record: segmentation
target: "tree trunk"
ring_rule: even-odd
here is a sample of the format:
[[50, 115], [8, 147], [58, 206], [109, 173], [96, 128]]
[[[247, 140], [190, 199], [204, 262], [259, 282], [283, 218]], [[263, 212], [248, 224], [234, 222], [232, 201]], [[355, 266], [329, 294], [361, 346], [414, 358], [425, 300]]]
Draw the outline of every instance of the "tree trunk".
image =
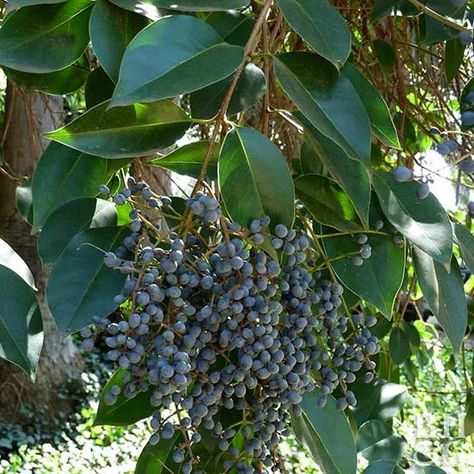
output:
[[46, 140], [41, 137], [41, 133], [57, 128], [62, 122], [64, 115], [62, 97], [54, 97], [39, 93], [29, 93], [8, 83], [6, 92], [4, 125], [1, 144], [3, 148], [4, 162], [3, 168], [6, 172], [0, 174], [0, 236], [10, 244], [29, 265], [36, 279], [42, 311], [45, 339], [36, 379], [34, 383], [14, 365], [0, 359], [0, 421], [20, 424], [28, 422], [21, 407], [28, 407], [28, 413], [40, 413], [44, 422], [53, 421], [59, 413], [68, 413], [74, 408], [71, 404], [70, 397], [62, 397], [70, 383], [79, 383], [82, 366], [82, 360], [70, 337], [64, 338], [57, 332], [53, 318], [43, 300], [44, 278], [36, 248], [37, 237], [31, 233], [31, 227], [21, 217], [16, 208], [15, 189], [26, 177], [31, 177], [37, 162], [47, 144]]

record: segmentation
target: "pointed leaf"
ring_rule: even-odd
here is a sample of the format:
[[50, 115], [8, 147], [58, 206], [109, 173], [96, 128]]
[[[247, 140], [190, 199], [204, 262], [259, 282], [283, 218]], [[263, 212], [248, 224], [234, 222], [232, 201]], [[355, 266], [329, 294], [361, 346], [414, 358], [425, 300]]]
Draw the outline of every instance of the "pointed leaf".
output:
[[399, 183], [395, 181], [390, 172], [375, 171], [373, 175], [373, 184], [384, 213], [394, 227], [421, 249], [442, 264], [450, 264], [453, 243], [451, 225], [444, 209], [433, 194], [428, 195], [425, 199], [418, 198], [417, 193], [419, 183], [415, 181]]
[[314, 148], [306, 141], [302, 144], [300, 152], [301, 172], [304, 174], [318, 174], [324, 176], [328, 175], [326, 169], [321, 158]]
[[331, 175], [334, 180], [344, 189], [351, 199], [358, 214], [362, 222], [366, 225], [368, 224], [369, 209], [371, 198], [371, 187], [369, 177], [365, 168], [359, 161], [353, 160], [338, 146], [333, 142], [317, 131], [303, 115], [299, 111], [292, 114], [303, 124], [307, 141]]
[[[209, 145], [209, 141], [199, 141], [184, 145], [178, 148], [164, 157], [151, 160], [147, 164], [161, 167], [175, 172], [181, 174], [190, 176], [195, 178], [199, 177]], [[218, 147], [214, 146], [212, 152], [207, 171], [208, 178], [214, 181], [217, 177], [217, 161], [219, 152]]]
[[344, 413], [337, 409], [335, 399], [330, 396], [327, 404], [323, 409], [318, 406], [318, 398], [323, 394], [318, 390], [304, 394], [301, 406], [303, 411], [301, 417], [293, 417], [291, 423], [298, 440], [304, 444], [313, 458], [324, 471], [333, 474], [355, 474], [357, 465], [356, 448], [349, 423]]
[[89, 28], [91, 39], [92, 47], [101, 65], [115, 83], [118, 79], [121, 61], [126, 48], [130, 42], [136, 35], [140, 31], [148, 25], [148, 20], [143, 16], [119, 8], [106, 0], [97, 0], [92, 10]]
[[248, 225], [252, 219], [260, 218], [266, 215], [270, 216], [273, 226], [279, 223], [291, 226], [294, 219], [294, 187], [287, 163], [280, 151], [268, 138], [253, 129], [237, 127], [228, 133], [223, 143], [218, 164], [218, 171], [219, 187], [226, 209], [232, 218], [243, 225]]
[[466, 331], [468, 314], [467, 307], [462, 278], [457, 262], [454, 256], [451, 261], [451, 266], [449, 271], [442, 265], [431, 258], [428, 254], [417, 248], [414, 248], [415, 266], [416, 272], [421, 289], [426, 302], [433, 313], [446, 333], [456, 351], [459, 350]]
[[121, 158], [148, 155], [158, 150], [172, 145], [181, 137], [190, 126], [191, 122], [182, 109], [172, 102], [165, 100], [149, 104], [137, 104], [108, 110], [109, 102], [102, 103], [92, 108], [87, 112], [67, 125], [55, 131], [45, 134], [48, 138], [88, 154], [97, 155], [108, 158]]
[[402, 474], [405, 472], [398, 465], [395, 461], [385, 460], [377, 460], [369, 465], [363, 472], [363, 474]]
[[1, 265], [9, 269], [15, 273], [29, 286], [34, 290], [36, 289], [34, 278], [28, 266], [25, 262], [16, 252], [9, 244], [2, 239], [0, 239], [0, 265]]
[[[111, 107], [128, 105], [137, 102], [152, 102], [161, 99], [195, 91], [226, 78], [236, 70], [243, 60], [243, 47], [226, 44], [208, 24], [192, 16], [176, 15], [162, 18], [141, 31], [131, 42], [126, 50], [121, 64], [119, 80], [111, 102]], [[205, 71], [205, 74], [196, 74], [196, 71]], [[155, 59], [150, 62], [150, 56]]]
[[18, 86], [30, 90], [34, 90], [56, 95], [68, 94], [74, 92], [82, 87], [88, 78], [89, 70], [82, 62], [78, 62], [58, 71], [40, 74], [27, 73], [7, 68], [2, 68], [9, 79]]
[[115, 84], [106, 73], [103, 68], [99, 67], [92, 71], [89, 76], [85, 86], [85, 100], [87, 109], [90, 109], [95, 106], [112, 98], [115, 87]]
[[348, 196], [335, 182], [328, 178], [315, 174], [299, 176], [295, 181], [296, 196], [301, 200], [317, 222], [343, 231], [352, 230], [360, 230], [362, 226], [359, 221], [355, 210]]
[[401, 365], [410, 355], [410, 347], [408, 334], [400, 327], [394, 327], [390, 335], [389, 344], [389, 348], [390, 356], [393, 362], [397, 365]]
[[115, 205], [111, 202], [100, 199], [88, 198], [82, 198], [68, 202], [54, 211], [45, 222], [39, 235], [37, 246], [43, 265], [53, 265], [62, 255], [73, 237], [80, 232], [89, 228], [117, 226], [117, 211]]
[[386, 145], [391, 147], [400, 149], [400, 143], [398, 138], [397, 131], [392, 120], [389, 109], [377, 90], [363, 75], [356, 67], [349, 63], [344, 67], [343, 74], [349, 78], [352, 84], [358, 93], [361, 100], [364, 105], [370, 120], [374, 135]]
[[351, 44], [351, 34], [344, 19], [334, 7], [325, 0], [277, 0], [280, 8], [286, 20], [293, 29], [320, 55], [331, 62], [338, 68], [342, 67], [350, 54]]
[[90, 0], [71, 0], [56, 5], [41, 5], [22, 8], [8, 16], [4, 21], [0, 30], [0, 64], [19, 71], [34, 73], [46, 73], [63, 69], [75, 62], [83, 53], [89, 40], [88, 25], [91, 4]]
[[12, 9], [22, 8], [26, 6], [39, 5], [48, 4], [63, 3], [68, 0], [10, 0], [9, 3]]
[[172, 454], [175, 446], [182, 442], [183, 436], [182, 432], [178, 432], [170, 439], [161, 439], [157, 445], [153, 445], [148, 443], [142, 451], [138, 459], [135, 469], [135, 474], [153, 474], [178, 473], [180, 466], [175, 463], [172, 458]]
[[243, 46], [244, 47], [247, 42], [255, 23], [254, 17], [235, 11], [227, 11], [225, 12], [215, 12], [205, 15], [202, 19], [212, 27], [226, 43]]
[[108, 172], [107, 159], [95, 157], [80, 152], [57, 143], [50, 143], [41, 157], [34, 173], [32, 181], [32, 188], [34, 219], [34, 226], [40, 229], [50, 214], [56, 209], [68, 201], [83, 197], [92, 197], [97, 195], [99, 185], [108, 181], [111, 176]]
[[460, 224], [454, 223], [453, 227], [455, 239], [461, 250], [463, 260], [469, 268], [472, 273], [474, 273], [474, 237], [472, 233], [464, 226]]
[[[354, 266], [350, 257], [333, 261], [334, 270], [344, 285], [371, 304], [375, 306], [390, 320], [394, 302], [403, 281], [405, 262], [405, 250], [394, 244], [390, 236], [371, 234], [368, 243], [372, 248], [372, 255], [360, 266]], [[361, 246], [350, 235], [323, 239], [328, 257], [333, 258], [347, 254], [357, 255]]]
[[103, 254], [98, 248], [104, 251], [113, 251], [120, 245], [124, 237], [129, 233], [128, 229], [117, 227], [104, 227], [82, 231], [71, 240], [61, 257], [57, 260], [47, 286], [47, 295], [48, 303], [59, 330], [63, 332], [71, 332], [79, 330], [92, 322], [92, 316], [105, 317], [116, 309], [117, 305], [113, 301], [113, 297], [121, 291], [126, 276], [119, 271], [108, 268], [103, 264]]
[[24, 220], [33, 226], [33, 205], [32, 200], [31, 179], [27, 179], [26, 181], [16, 187], [15, 191], [16, 205], [18, 211]]
[[276, 77], [281, 86], [302, 113], [318, 131], [341, 147], [350, 158], [358, 160], [367, 165], [370, 163], [370, 123], [364, 107], [355, 89], [349, 79], [343, 75], [339, 75], [337, 70], [327, 61], [321, 57], [311, 53], [301, 52], [279, 54], [274, 59], [274, 69]]
[[[227, 115], [231, 116], [239, 112], [247, 110], [254, 106], [259, 99], [263, 96], [266, 88], [266, 80], [263, 71], [253, 64], [247, 64], [240, 77], [228, 107]], [[190, 103], [193, 118], [205, 119], [209, 119], [215, 116], [218, 112], [232, 81], [233, 77], [230, 76], [225, 79], [193, 93], [190, 95]]]
[[378, 379], [368, 385], [361, 381], [357, 381], [351, 386], [357, 398], [358, 402], [357, 406], [352, 409], [352, 413], [358, 426], [371, 419], [379, 419], [385, 421], [390, 419], [397, 415], [407, 398], [407, 388], [403, 385], [391, 383], [381, 379]]
[[[94, 425], [128, 426], [152, 415], [157, 408], [150, 404], [150, 398], [156, 389], [152, 384], [146, 392], [139, 391], [135, 397], [130, 399], [126, 398], [123, 394], [125, 384], [123, 376], [127, 373], [122, 369], [117, 369], [104, 387], [100, 396]], [[113, 405], [109, 405], [105, 402], [104, 395], [110, 391], [113, 386], [119, 386], [122, 390], [118, 396], [116, 401]]]
[[[0, 239], [0, 262], [0, 308], [0, 357], [9, 361], [21, 368], [34, 379], [43, 341], [43, 332], [41, 315], [34, 290], [13, 270], [3, 265], [4, 247]], [[11, 262], [11, 254], [6, 256]]]

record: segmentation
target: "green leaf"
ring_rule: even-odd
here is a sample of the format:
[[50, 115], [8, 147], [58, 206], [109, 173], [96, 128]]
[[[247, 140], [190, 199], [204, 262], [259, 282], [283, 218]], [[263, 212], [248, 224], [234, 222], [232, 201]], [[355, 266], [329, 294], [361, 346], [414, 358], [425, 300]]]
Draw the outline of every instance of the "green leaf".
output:
[[396, 63], [396, 54], [394, 48], [390, 44], [385, 41], [381, 40], [374, 40], [372, 43], [372, 47], [375, 55], [378, 60], [383, 71], [386, 75], [390, 75], [394, 70]]
[[419, 183], [415, 181], [399, 183], [394, 180], [390, 172], [374, 171], [373, 176], [373, 183], [384, 214], [395, 228], [409, 239], [414, 244], [442, 264], [448, 264], [451, 260], [453, 240], [450, 222], [443, 207], [432, 193], [424, 199], [418, 198], [417, 193]]
[[410, 347], [409, 340], [408, 336], [402, 328], [398, 327], [394, 327], [390, 335], [389, 346], [390, 356], [393, 362], [397, 365], [401, 365], [410, 355]]
[[33, 211], [32, 198], [31, 183], [31, 179], [27, 179], [26, 181], [16, 187], [15, 193], [16, 201], [16, 206], [18, 211], [25, 221], [32, 225], [33, 225]]
[[149, 22], [145, 17], [125, 10], [114, 5], [106, 0], [97, 0], [91, 14], [89, 29], [91, 38], [92, 47], [101, 65], [113, 81], [117, 82], [119, 75], [120, 66], [125, 49], [138, 32], [147, 26]]
[[[217, 33], [206, 23], [192, 16], [175, 15], [162, 18], [141, 31], [131, 42], [126, 50], [121, 64], [119, 80], [112, 99], [111, 107], [128, 105], [137, 102], [152, 102], [161, 99], [195, 91], [226, 78], [234, 72], [243, 60], [243, 47], [224, 43]], [[205, 74], [196, 74], [196, 71], [205, 71]], [[150, 57], [155, 58], [150, 63]]]
[[368, 220], [371, 197], [371, 187], [369, 177], [365, 168], [359, 161], [353, 160], [338, 146], [333, 142], [317, 131], [301, 113], [295, 111], [294, 116], [303, 124], [307, 141], [331, 175], [334, 180], [344, 189], [351, 199], [358, 214], [364, 225], [368, 225]]
[[122, 227], [105, 227], [85, 230], [76, 235], [69, 243], [61, 257], [56, 261], [52, 275], [49, 279], [47, 287], [47, 295], [48, 303], [59, 330], [63, 332], [71, 332], [79, 330], [92, 322], [92, 316], [105, 317], [117, 308], [112, 298], [121, 291], [125, 278], [121, 272], [106, 267], [103, 263], [103, 254], [98, 248], [106, 252], [115, 250], [120, 244], [129, 231]]
[[343, 68], [343, 74], [349, 78], [363, 103], [369, 117], [374, 135], [383, 143], [388, 146], [395, 148], [400, 149], [400, 144], [397, 133], [388, 108], [384, 100], [376, 89], [363, 75], [356, 67], [349, 63]]
[[396, 416], [405, 402], [407, 397], [407, 388], [403, 385], [388, 382], [381, 379], [377, 379], [373, 382], [367, 385], [361, 381], [357, 381], [351, 386], [357, 398], [358, 402], [357, 406], [351, 410], [358, 427], [370, 419], [377, 419], [386, 421]]
[[[195, 178], [199, 177], [204, 160], [209, 147], [209, 142], [204, 140], [187, 144], [180, 147], [163, 157], [152, 160], [147, 163], [149, 165], [155, 165], [175, 172], [181, 174], [190, 176]], [[207, 173], [208, 178], [214, 181], [217, 177], [217, 162], [219, 151], [218, 147], [214, 146], [212, 151]]]
[[158, 9], [166, 9], [178, 11], [209, 11], [232, 10], [248, 6], [249, 0], [111, 0], [111, 2], [122, 8], [144, 15], [154, 20], [160, 19], [161, 15]]
[[90, 109], [95, 106], [110, 99], [112, 97], [115, 86], [114, 82], [112, 81], [103, 68], [99, 67], [92, 71], [89, 76], [85, 86], [85, 100], [87, 109]]
[[315, 174], [299, 176], [295, 181], [296, 197], [302, 201], [315, 220], [324, 225], [327, 225], [342, 231], [360, 230], [362, 227], [358, 220], [357, 214], [348, 196], [335, 182], [328, 178]]
[[27, 6], [38, 5], [50, 4], [63, 3], [68, 0], [10, 0], [8, 3], [11, 8], [14, 9], [22, 8]]
[[65, 68], [61, 70], [49, 73], [37, 74], [21, 72], [8, 68], [2, 68], [10, 81], [19, 86], [29, 90], [41, 91], [50, 94], [57, 95], [68, 94], [74, 92], [82, 87], [88, 78], [89, 71], [81, 61]]
[[153, 474], [178, 473], [180, 468], [172, 459], [172, 454], [174, 447], [182, 441], [183, 437], [182, 433], [178, 432], [170, 439], [161, 439], [157, 445], [153, 445], [148, 443], [142, 451], [138, 459], [135, 469], [135, 474]]
[[0, 254], [1, 258], [0, 275], [0, 356], [21, 368], [34, 379], [43, 341], [43, 331], [41, 314], [34, 291], [17, 272], [4, 265], [4, 257], [11, 261], [13, 256], [4, 254], [5, 246], [4, 242], [0, 240]]
[[34, 278], [28, 266], [25, 262], [15, 251], [8, 243], [1, 239], [0, 240], [0, 265], [7, 268], [15, 273], [29, 286], [34, 290], [36, 289]]
[[464, 421], [464, 436], [471, 436], [474, 432], [474, 395], [468, 393], [466, 401], [466, 411]]
[[300, 156], [301, 168], [302, 173], [307, 174], [312, 174], [327, 175], [326, 169], [321, 158], [314, 148], [306, 141], [301, 145]]
[[256, 21], [251, 16], [235, 11], [228, 11], [226, 12], [215, 12], [208, 14], [204, 17], [202, 19], [212, 27], [226, 43], [243, 46], [245, 46], [247, 42]]
[[[124, 426], [130, 425], [150, 416], [157, 408], [150, 404], [150, 397], [156, 389], [152, 384], [146, 392], [139, 391], [135, 397], [130, 399], [126, 398], [123, 394], [125, 384], [124, 379], [126, 371], [122, 369], [117, 369], [104, 387], [100, 396], [94, 425], [101, 425]], [[105, 393], [108, 393], [113, 386], [119, 386], [122, 390], [118, 396], [116, 402], [112, 405], [107, 405], [104, 400]]]
[[363, 474], [403, 474], [404, 471], [399, 467], [397, 463], [393, 461], [381, 460], [377, 460], [369, 465], [363, 472]]
[[407, 444], [405, 440], [399, 436], [393, 434], [392, 429], [384, 422], [380, 420], [369, 420], [359, 428], [357, 440], [357, 450], [370, 462], [378, 460], [386, 460], [397, 461], [401, 459], [407, 448]]
[[460, 224], [453, 224], [453, 229], [456, 242], [459, 246], [461, 250], [462, 257], [464, 261], [471, 271], [474, 273], [474, 237], [470, 231], [464, 226]]
[[313, 458], [323, 471], [333, 474], [355, 474], [357, 465], [356, 448], [349, 423], [344, 413], [337, 409], [335, 399], [329, 395], [327, 405], [323, 408], [319, 407], [317, 402], [322, 393], [318, 390], [304, 394], [301, 405], [302, 415], [298, 417], [293, 417], [291, 423], [298, 440], [304, 444]]
[[150, 154], [163, 148], [173, 145], [185, 132], [189, 128], [191, 121], [180, 107], [171, 101], [164, 100], [150, 104], [137, 104], [108, 110], [109, 102], [102, 103], [94, 107], [67, 125], [55, 131], [45, 134], [48, 138], [85, 153], [110, 158], [136, 157]]
[[218, 171], [219, 187], [226, 209], [232, 218], [243, 225], [248, 225], [252, 219], [261, 218], [265, 215], [269, 215], [273, 226], [279, 223], [291, 226], [294, 219], [294, 187], [287, 163], [280, 151], [268, 138], [253, 129], [237, 127], [230, 131], [225, 138], [218, 163]]
[[446, 77], [448, 83], [454, 79], [458, 73], [460, 67], [463, 62], [464, 56], [465, 46], [456, 39], [453, 39], [446, 42], [444, 56], [444, 69]]
[[282, 88], [310, 122], [318, 131], [341, 147], [350, 158], [358, 160], [367, 165], [370, 163], [370, 124], [364, 107], [357, 93], [349, 79], [343, 75], [339, 75], [337, 70], [327, 61], [321, 57], [311, 53], [304, 52], [283, 53], [274, 58], [274, 69], [276, 77]]
[[[405, 250], [394, 244], [390, 236], [371, 234], [368, 243], [372, 248], [372, 255], [360, 266], [354, 266], [350, 256], [343, 259], [335, 260], [332, 264], [335, 272], [345, 286], [365, 300], [379, 309], [386, 318], [391, 319], [394, 301], [403, 281], [405, 262]], [[324, 238], [324, 244], [329, 258], [334, 258], [347, 254], [358, 254], [360, 246], [351, 236]]]
[[421, 289], [426, 302], [433, 313], [446, 333], [452, 344], [455, 351], [459, 350], [463, 338], [466, 330], [468, 313], [462, 278], [457, 262], [454, 256], [452, 257], [450, 269], [448, 270], [442, 265], [432, 259], [429, 255], [417, 248], [414, 248], [415, 266], [416, 272]]
[[[244, 69], [238, 81], [227, 111], [227, 115], [231, 116], [243, 111], [247, 110], [254, 106], [263, 95], [266, 88], [266, 80], [263, 71], [253, 64], [247, 64]], [[222, 103], [234, 77], [229, 75], [229, 77], [198, 91], [192, 93], [190, 97], [190, 103], [193, 118], [204, 119], [210, 119], [218, 113]]]
[[349, 56], [351, 48], [351, 35], [345, 20], [333, 6], [325, 0], [278, 0], [279, 6], [286, 20], [293, 29], [320, 55], [332, 63], [338, 68], [342, 67]]
[[84, 197], [92, 197], [97, 195], [99, 185], [108, 181], [110, 177], [106, 159], [85, 154], [57, 143], [50, 143], [39, 160], [32, 179], [32, 188], [34, 219], [34, 227], [40, 229], [50, 214], [56, 209], [68, 201]]
[[83, 53], [89, 40], [88, 27], [90, 0], [71, 0], [55, 5], [41, 5], [22, 8], [11, 14], [5, 19], [0, 30], [0, 64], [19, 71], [34, 73], [46, 73], [61, 70], [74, 63]]
[[115, 205], [111, 202], [100, 199], [88, 198], [82, 198], [68, 202], [54, 211], [48, 218], [44, 224], [39, 236], [37, 245], [39, 254], [44, 265], [53, 265], [62, 255], [73, 237], [78, 233], [89, 228], [107, 227], [117, 225], [117, 211]]

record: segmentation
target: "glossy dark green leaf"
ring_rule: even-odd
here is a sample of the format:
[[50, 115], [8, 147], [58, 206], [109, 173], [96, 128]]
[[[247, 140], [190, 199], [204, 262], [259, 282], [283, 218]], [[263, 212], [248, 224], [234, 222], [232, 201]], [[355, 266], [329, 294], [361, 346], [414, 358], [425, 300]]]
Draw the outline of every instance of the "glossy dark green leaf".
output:
[[299, 176], [295, 181], [295, 189], [297, 198], [301, 200], [316, 221], [320, 223], [337, 229], [343, 231], [357, 230], [362, 228], [353, 205], [348, 196], [334, 181], [329, 178], [315, 174]]
[[92, 10], [89, 28], [93, 50], [103, 68], [114, 81], [118, 81], [120, 66], [125, 49], [136, 34], [148, 25], [148, 20], [141, 15], [136, 14], [118, 7], [106, 0], [97, 0]]
[[106, 227], [117, 225], [117, 211], [115, 205], [111, 202], [100, 199], [88, 198], [83, 198], [67, 202], [52, 213], [45, 222], [39, 235], [37, 246], [39, 254], [44, 265], [53, 265], [56, 260], [61, 257], [72, 238], [78, 233], [89, 228]]
[[366, 112], [357, 92], [348, 78], [339, 74], [330, 62], [315, 54], [304, 52], [283, 53], [275, 57], [273, 62], [275, 74], [278, 81], [283, 89], [304, 115], [319, 132], [341, 147], [350, 158], [361, 161], [367, 165], [370, 163], [370, 123]]
[[293, 29], [320, 55], [332, 63], [338, 68], [342, 67], [350, 54], [351, 46], [351, 35], [345, 20], [333, 6], [325, 0], [277, 0], [280, 8], [286, 20]]
[[424, 199], [418, 198], [417, 193], [420, 184], [415, 181], [399, 183], [394, 180], [390, 172], [374, 171], [373, 176], [373, 184], [383, 211], [393, 226], [421, 249], [442, 264], [448, 264], [451, 260], [453, 240], [451, 226], [445, 210], [432, 193]]
[[[242, 72], [228, 107], [227, 115], [233, 115], [239, 112], [250, 109], [264, 94], [266, 87], [266, 80], [263, 71], [253, 64], [247, 64]], [[191, 110], [193, 118], [204, 119], [210, 119], [217, 114], [234, 77], [229, 75], [229, 77], [205, 88], [192, 93], [190, 97]]]
[[92, 316], [104, 317], [111, 313], [117, 306], [113, 301], [113, 297], [121, 291], [125, 278], [121, 272], [106, 267], [103, 263], [103, 254], [98, 248], [106, 252], [115, 250], [120, 244], [129, 231], [122, 227], [105, 227], [85, 230], [76, 235], [70, 242], [60, 258], [56, 261], [52, 275], [49, 279], [46, 292], [49, 306], [60, 332], [71, 332], [79, 330], [92, 322]]
[[363, 474], [402, 474], [405, 472], [398, 465], [395, 461], [385, 460], [377, 460], [369, 465], [363, 472]]
[[423, 453], [416, 451], [412, 457], [414, 461], [413, 470], [414, 474], [447, 474], [446, 471], [436, 466], [430, 458]]
[[[126, 50], [121, 64], [119, 80], [111, 102], [111, 107], [128, 105], [137, 102], [150, 102], [194, 91], [215, 83], [231, 75], [243, 61], [243, 47], [226, 44], [208, 24], [194, 17], [185, 15], [175, 15], [162, 18], [141, 31], [131, 42]], [[155, 59], [150, 62], [150, 56]], [[202, 71], [201, 75], [195, 72]]]
[[[180, 147], [163, 157], [152, 160], [147, 163], [149, 165], [155, 165], [175, 172], [181, 174], [197, 178], [199, 177], [209, 146], [209, 141], [204, 140], [187, 144]], [[207, 176], [212, 180], [217, 179], [217, 163], [219, 151], [218, 147], [214, 145], [207, 171]]]
[[18, 211], [25, 221], [32, 225], [33, 225], [33, 211], [32, 198], [31, 183], [31, 179], [29, 179], [21, 184], [17, 186], [15, 190], [16, 204]]
[[358, 402], [357, 406], [352, 409], [352, 413], [358, 426], [371, 419], [378, 419], [383, 421], [387, 421], [397, 415], [407, 398], [407, 388], [403, 385], [388, 382], [381, 379], [377, 379], [373, 382], [367, 385], [361, 381], [357, 381], [351, 386], [357, 398]]
[[35, 170], [32, 180], [32, 188], [34, 219], [34, 226], [40, 229], [50, 214], [56, 209], [68, 201], [84, 197], [92, 197], [97, 195], [99, 185], [107, 182], [110, 178], [106, 159], [92, 156], [75, 150], [57, 143], [50, 143], [41, 157]]
[[0, 238], [0, 265], [12, 271], [18, 275], [24, 282], [34, 290], [36, 289], [35, 284], [34, 278], [28, 266], [25, 262], [16, 252], [9, 244]]
[[247, 6], [250, 0], [111, 0], [111, 2], [122, 8], [144, 15], [156, 21], [161, 15], [159, 9], [168, 9], [172, 11], [193, 11], [197, 12], [233, 10]]
[[91, 0], [70, 0], [66, 2], [52, 5], [38, 5], [20, 9], [8, 16], [0, 29], [0, 64], [19, 71], [34, 73], [46, 73], [61, 70], [74, 63], [83, 53], [89, 40], [88, 31], [88, 24]]
[[41, 315], [34, 290], [14, 270], [3, 265], [5, 245], [0, 241], [0, 319], [0, 357], [9, 361], [21, 368], [34, 379], [43, 341], [43, 332]]
[[48, 138], [85, 153], [110, 158], [121, 158], [148, 155], [158, 150], [172, 145], [180, 138], [191, 125], [191, 121], [180, 107], [171, 101], [164, 100], [150, 104], [136, 104], [132, 106], [116, 108], [108, 110], [109, 102], [102, 103], [94, 107], [67, 125], [55, 131], [45, 134]]
[[360, 97], [369, 117], [374, 135], [383, 143], [388, 146], [395, 148], [400, 148], [398, 136], [388, 108], [385, 102], [377, 90], [363, 75], [356, 67], [349, 63], [344, 67], [343, 74], [349, 78]]
[[49, 73], [37, 74], [22, 72], [7, 68], [2, 68], [9, 79], [18, 86], [30, 90], [35, 90], [44, 92], [49, 94], [58, 95], [66, 94], [74, 92], [83, 86], [87, 79], [89, 74], [89, 69], [88, 69], [83, 62], [73, 64], [61, 70]]
[[301, 174], [312, 174], [327, 175], [326, 169], [321, 158], [314, 148], [306, 141], [301, 146], [300, 154], [301, 170]]
[[50, 4], [63, 3], [68, 0], [10, 0], [9, 3], [8, 1], [9, 5], [12, 9], [22, 8], [28, 6], [37, 5]]
[[380, 317], [379, 316], [377, 324], [371, 328], [371, 333], [377, 337], [379, 339], [381, 339], [387, 335], [390, 331], [391, 330], [393, 321], [388, 319], [384, 317]]
[[157, 409], [150, 404], [150, 399], [155, 389], [153, 385], [145, 392], [140, 391], [134, 398], [128, 399], [121, 393], [118, 395], [116, 403], [108, 406], [104, 399], [105, 394], [108, 393], [113, 386], [119, 386], [123, 390], [125, 385], [124, 376], [127, 372], [122, 369], [117, 369], [104, 387], [100, 396], [94, 425], [128, 426], [148, 417]]
[[218, 171], [219, 187], [226, 209], [232, 218], [243, 225], [248, 225], [252, 219], [260, 218], [266, 215], [271, 217], [272, 226], [281, 223], [291, 227], [294, 219], [294, 188], [289, 169], [284, 157], [278, 148], [266, 137], [253, 129], [238, 127], [228, 133], [223, 143], [218, 164]]
[[407, 448], [407, 444], [405, 440], [399, 436], [395, 435], [390, 427], [383, 420], [369, 420], [362, 425], [359, 429], [357, 437], [357, 449], [370, 463], [380, 459], [387, 460], [398, 461], [403, 455]]
[[390, 75], [394, 70], [396, 63], [396, 56], [394, 48], [390, 44], [385, 41], [381, 40], [375, 40], [372, 42], [372, 46], [374, 53], [378, 60], [381, 66], [384, 73]]
[[460, 224], [454, 223], [453, 227], [455, 239], [461, 250], [462, 257], [464, 261], [471, 271], [474, 273], [474, 237], [472, 233], [464, 226]]
[[447, 81], [450, 82], [455, 78], [463, 61], [464, 57], [465, 46], [456, 39], [453, 39], [446, 42], [444, 57], [444, 69]]
[[390, 356], [392, 360], [396, 365], [401, 365], [409, 357], [410, 353], [410, 349], [409, 340], [408, 336], [402, 328], [398, 327], [394, 327], [390, 335], [389, 344], [389, 348]]
[[214, 29], [225, 42], [236, 45], [245, 46], [247, 42], [256, 21], [251, 16], [235, 11], [227, 11], [225, 12], [213, 12], [202, 18], [207, 23], [214, 28]]
[[324, 409], [318, 406], [318, 398], [322, 395], [319, 389], [303, 395], [301, 406], [303, 415], [292, 418], [291, 424], [299, 441], [304, 444], [313, 458], [323, 471], [332, 474], [356, 474], [357, 460], [355, 444], [349, 423], [344, 413], [337, 409], [335, 399], [330, 396]]
[[419, 331], [418, 330], [414, 324], [403, 321], [402, 324], [402, 328], [405, 334], [407, 335], [410, 346], [415, 349], [419, 348], [421, 344], [421, 340]]
[[414, 248], [415, 266], [416, 272], [421, 289], [426, 302], [444, 330], [456, 351], [459, 349], [466, 330], [468, 313], [462, 278], [457, 262], [454, 256], [451, 261], [451, 265], [449, 271], [442, 265], [433, 259], [426, 253], [417, 248]]
[[157, 474], [178, 473], [180, 468], [172, 459], [172, 455], [175, 446], [181, 442], [183, 438], [182, 432], [178, 432], [170, 439], [161, 439], [157, 445], [153, 445], [148, 443], [142, 451], [138, 459], [135, 469], [135, 474]]
[[85, 98], [87, 109], [89, 109], [101, 103], [111, 99], [115, 86], [114, 82], [112, 81], [103, 68], [99, 67], [92, 71], [89, 76], [85, 86]]
[[317, 131], [301, 113], [295, 111], [294, 116], [303, 124], [307, 141], [331, 175], [334, 180], [344, 189], [351, 199], [358, 214], [362, 222], [367, 226], [368, 220], [371, 195], [371, 187], [369, 177], [365, 168], [359, 161], [353, 160], [338, 146], [333, 142]]
[[[390, 320], [394, 302], [403, 281], [405, 262], [405, 251], [393, 243], [391, 236], [371, 234], [368, 243], [372, 248], [372, 254], [370, 258], [365, 260], [361, 266], [354, 266], [350, 257], [333, 261], [333, 267], [340, 280], [352, 291], [371, 304], [375, 306]], [[329, 258], [333, 258], [343, 255], [357, 255], [361, 246], [350, 236], [324, 238], [324, 244]]]

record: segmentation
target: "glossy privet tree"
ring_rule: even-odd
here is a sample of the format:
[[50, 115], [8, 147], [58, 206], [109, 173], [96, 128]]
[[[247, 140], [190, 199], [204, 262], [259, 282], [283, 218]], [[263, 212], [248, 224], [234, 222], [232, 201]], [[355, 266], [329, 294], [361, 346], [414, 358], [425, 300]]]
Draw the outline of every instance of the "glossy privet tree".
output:
[[[428, 188], [430, 175], [418, 153], [432, 147], [451, 164], [460, 164], [457, 180], [458, 198], [466, 205], [473, 171], [469, 129], [473, 126], [474, 82], [464, 81], [472, 66], [464, 61], [464, 47], [470, 44], [470, 10], [466, 2], [381, 1], [345, 10], [346, 3], [308, 0], [209, 0], [15, 1], [0, 28], [0, 63], [9, 79], [20, 86], [56, 94], [84, 91], [86, 111], [67, 125], [46, 135], [51, 141], [33, 174], [30, 191], [21, 193], [20, 209], [39, 235], [38, 251], [48, 271], [47, 302], [61, 333], [81, 331], [85, 350], [102, 338], [118, 368], [104, 389], [97, 413], [97, 424], [127, 425], [150, 417], [150, 439], [138, 460], [136, 472], [253, 472], [284, 471], [284, 462], [278, 454], [278, 441], [292, 429], [324, 472], [355, 473], [358, 453], [368, 461], [367, 473], [439, 470], [392, 431], [390, 419], [398, 414], [408, 390], [398, 383], [398, 368], [404, 364], [416, 379], [411, 358], [430, 355], [419, 339], [423, 322], [410, 323], [409, 309], [420, 314], [419, 291], [440, 325], [439, 338], [463, 361], [466, 393], [466, 435], [473, 431], [473, 404], [465, 342], [468, 325], [468, 308], [461, 269], [474, 268], [470, 215], [462, 211], [448, 213]], [[31, 274], [19, 257], [2, 242], [0, 347], [2, 356], [34, 376], [42, 344], [42, 324]], [[146, 163], [197, 179], [188, 199], [168, 196], [126, 175], [140, 157], [157, 154]]]

